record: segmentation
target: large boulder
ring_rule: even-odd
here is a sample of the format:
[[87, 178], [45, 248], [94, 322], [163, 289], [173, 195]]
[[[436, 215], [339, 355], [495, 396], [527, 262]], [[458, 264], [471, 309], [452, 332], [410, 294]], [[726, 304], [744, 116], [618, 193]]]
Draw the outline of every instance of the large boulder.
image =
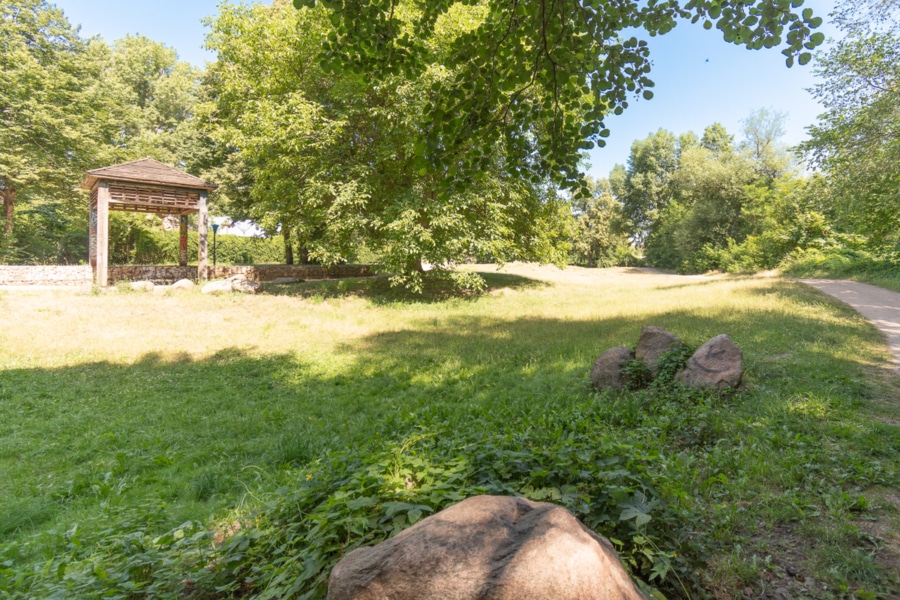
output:
[[708, 387], [723, 389], [728, 388], [735, 388], [740, 385], [743, 373], [742, 352], [727, 335], [722, 334], [704, 343], [690, 358], [686, 366], [676, 377], [676, 382], [693, 388]]
[[635, 354], [636, 358], [644, 361], [654, 377], [658, 372], [658, 360], [663, 353], [679, 346], [684, 343], [674, 334], [661, 328], [653, 326], [642, 327], [639, 340], [636, 347]]
[[175, 290], [184, 290], [186, 291], [194, 289], [195, 285], [191, 280], [187, 279], [182, 279], [177, 281], [171, 285], [170, 289]]
[[643, 596], [629, 578], [610, 543], [589, 530], [567, 511], [555, 505], [511, 497], [477, 496], [468, 499], [425, 519], [391, 539], [373, 547], [359, 548], [346, 555], [333, 569], [328, 584], [327, 600], [594, 600], [645, 600]]
[[228, 280], [219, 280], [206, 283], [201, 289], [201, 294], [217, 294], [228, 293], [232, 291], [232, 281]]
[[230, 279], [231, 287], [232, 291], [249, 294], [254, 294], [258, 292], [261, 286], [259, 282], [252, 281], [242, 277], [237, 279], [233, 278]]
[[599, 390], [608, 389], [620, 390], [626, 388], [626, 381], [624, 375], [624, 368], [627, 362], [633, 359], [634, 355], [629, 348], [622, 346], [609, 349], [601, 354], [596, 360], [590, 372], [590, 379], [593, 386]]

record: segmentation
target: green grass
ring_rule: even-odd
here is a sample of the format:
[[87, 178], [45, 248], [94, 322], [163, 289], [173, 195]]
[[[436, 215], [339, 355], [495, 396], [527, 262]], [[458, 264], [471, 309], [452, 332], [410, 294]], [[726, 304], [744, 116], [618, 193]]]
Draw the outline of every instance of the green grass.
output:
[[[184, 594], [185, 579], [245, 593], [245, 578], [279, 591], [276, 574], [296, 579], [315, 554], [323, 562], [309, 580], [315, 582], [344, 548], [376, 541], [393, 530], [398, 517], [388, 503], [402, 500], [425, 514], [454, 500], [453, 493], [516, 493], [563, 503], [601, 533], [615, 538], [634, 572], [672, 596], [733, 598], [749, 587], [759, 594], [778, 587], [790, 597], [890, 597], [897, 588], [897, 487], [900, 482], [900, 384], [886, 370], [886, 350], [878, 333], [855, 312], [807, 287], [771, 278], [680, 278], [619, 270], [520, 268], [512, 275], [489, 273], [487, 294], [460, 299], [439, 285], [420, 300], [392, 290], [380, 279], [269, 286], [258, 297], [13, 291], [0, 295], [0, 587], [24, 598], [50, 589], [85, 598], [124, 588], [117, 575], [157, 596]], [[744, 351], [747, 389], [731, 397], [652, 390], [610, 395], [591, 392], [586, 372], [601, 350], [635, 343], [642, 325], [661, 325], [694, 345], [727, 332]], [[211, 551], [207, 533], [237, 519], [244, 532]], [[640, 526], [621, 510], [635, 505], [652, 519]], [[278, 562], [274, 547], [293, 548], [293, 560]], [[209, 573], [210, 552], [231, 566]], [[327, 536], [339, 530], [342, 542], [330, 547]]]

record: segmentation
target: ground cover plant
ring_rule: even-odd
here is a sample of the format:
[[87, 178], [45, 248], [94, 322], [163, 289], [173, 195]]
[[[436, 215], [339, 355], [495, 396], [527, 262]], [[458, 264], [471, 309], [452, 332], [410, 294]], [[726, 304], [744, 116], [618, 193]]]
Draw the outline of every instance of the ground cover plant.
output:
[[[331, 565], [347, 550], [385, 538], [454, 501], [476, 493], [519, 494], [564, 505], [614, 543], [634, 575], [668, 597], [733, 597], [888, 598], [898, 595], [900, 385], [885, 369], [886, 353], [880, 334], [851, 310], [797, 283], [762, 277], [684, 278], [632, 270], [554, 269], [518, 265], [508, 273], [486, 273], [487, 293], [460, 297], [441, 284], [421, 298], [391, 289], [383, 279], [268, 286], [258, 297], [9, 290], [0, 299], [0, 597], [320, 597]], [[662, 384], [619, 394], [592, 393], [586, 376], [592, 360], [606, 347], [633, 343], [642, 325], [668, 328], [693, 345], [726, 332], [744, 349], [747, 387], [732, 396], [680, 391]]]
[[793, 253], [786, 258], [782, 265], [783, 272], [792, 276], [801, 277], [840, 279], [849, 279], [872, 284], [900, 292], [900, 247], [870, 250], [863, 247], [838, 247], [819, 249], [813, 248]]

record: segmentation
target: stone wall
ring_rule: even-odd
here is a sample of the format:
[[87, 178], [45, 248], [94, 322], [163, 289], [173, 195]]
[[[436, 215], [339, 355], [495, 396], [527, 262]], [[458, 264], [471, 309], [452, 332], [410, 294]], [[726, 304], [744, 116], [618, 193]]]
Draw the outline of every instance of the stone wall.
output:
[[160, 285], [171, 284], [182, 279], [196, 280], [198, 270], [196, 266], [183, 267], [175, 265], [145, 266], [133, 265], [108, 266], [108, 281], [110, 286], [122, 281], [149, 281]]
[[16, 266], [0, 265], [0, 285], [91, 285], [93, 280], [91, 265], [38, 266]]
[[[251, 281], [268, 282], [280, 278], [294, 278], [299, 280], [330, 279], [372, 276], [371, 266], [346, 264], [327, 267], [312, 265], [266, 265], [209, 267], [209, 279], [225, 278], [241, 273]], [[0, 285], [92, 285], [93, 274], [90, 265], [64, 266], [10, 266], [0, 265]], [[150, 266], [122, 265], [108, 267], [109, 286], [121, 281], [151, 281], [156, 284], [170, 284], [181, 279], [197, 280], [197, 266], [182, 267], [173, 265]]]
[[[208, 267], [209, 279], [221, 279], [241, 274], [251, 281], [262, 282], [269, 282], [279, 278], [295, 278], [299, 280], [324, 279], [333, 279], [353, 277], [364, 277], [373, 275], [371, 268], [367, 265], [354, 265], [346, 264], [327, 267], [312, 265], [260, 265]], [[174, 266], [129, 266], [109, 266], [109, 282], [111, 286], [120, 281], [151, 281], [157, 284], [170, 284], [180, 279], [197, 280], [197, 266], [184, 267]]]

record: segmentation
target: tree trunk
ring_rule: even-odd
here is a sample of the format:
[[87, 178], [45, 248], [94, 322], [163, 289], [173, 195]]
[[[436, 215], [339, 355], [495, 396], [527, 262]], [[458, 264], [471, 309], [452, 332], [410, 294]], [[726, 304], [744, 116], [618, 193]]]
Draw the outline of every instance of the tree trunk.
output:
[[420, 273], [424, 273], [425, 271], [422, 259], [421, 257], [411, 259], [408, 263], [407, 268], [411, 271]]
[[4, 233], [7, 237], [13, 233], [15, 200], [15, 189], [11, 188], [5, 188], [2, 192], [2, 196], [4, 208], [4, 217], [5, 221], [4, 228]]
[[310, 264], [309, 251], [306, 246], [302, 246], [300, 249], [301, 264], [306, 265]]
[[285, 253], [285, 264], [290, 265], [294, 265], [294, 256], [292, 244], [291, 239], [291, 231], [286, 225], [282, 224], [282, 233], [284, 241]]

